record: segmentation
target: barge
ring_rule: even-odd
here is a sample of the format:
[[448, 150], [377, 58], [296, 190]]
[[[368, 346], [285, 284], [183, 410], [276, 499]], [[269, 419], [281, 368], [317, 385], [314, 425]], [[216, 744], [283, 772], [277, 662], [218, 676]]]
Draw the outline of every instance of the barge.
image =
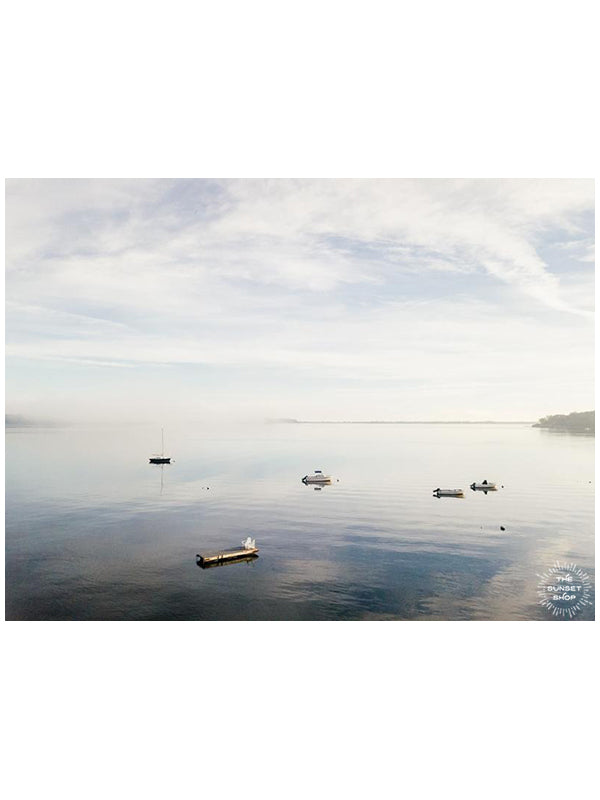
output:
[[231, 548], [195, 554], [197, 562], [200, 566], [205, 567], [237, 560], [247, 560], [256, 557], [259, 550], [256, 546], [255, 539], [248, 538], [241, 543], [241, 546]]

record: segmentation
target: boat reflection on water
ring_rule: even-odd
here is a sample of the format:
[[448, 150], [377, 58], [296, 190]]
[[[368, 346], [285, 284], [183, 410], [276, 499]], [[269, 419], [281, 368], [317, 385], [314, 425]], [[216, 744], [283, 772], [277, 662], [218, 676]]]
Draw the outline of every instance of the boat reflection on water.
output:
[[260, 557], [256, 554], [250, 555], [222, 561], [216, 561], [205, 563], [197, 556], [196, 559], [196, 565], [202, 569], [209, 569], [215, 567], [219, 567], [242, 563], [251, 564], [255, 562]]
[[[321, 491], [323, 487], [332, 485], [333, 480], [330, 475], [326, 475], [320, 470], [315, 470], [314, 474], [310, 475], [305, 475], [300, 481], [306, 486], [310, 486], [312, 485], [315, 491]], [[340, 480], [336, 479], [336, 484]]]
[[[161, 464], [151, 462], [154, 467], [160, 467], [161, 476], [160, 481], [160, 492], [161, 496], [163, 494], [164, 482], [164, 467], [166, 462], [164, 463], [159, 463]], [[170, 466], [170, 461], [169, 464]]]

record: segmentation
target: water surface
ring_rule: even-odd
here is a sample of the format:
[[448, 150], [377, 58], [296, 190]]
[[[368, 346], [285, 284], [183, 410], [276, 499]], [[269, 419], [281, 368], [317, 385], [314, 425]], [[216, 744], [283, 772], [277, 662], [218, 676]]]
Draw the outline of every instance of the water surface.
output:
[[[194, 426], [164, 432], [174, 463], [163, 467], [147, 464], [160, 441], [160, 431], [141, 429], [8, 429], [6, 439], [6, 618], [13, 620], [551, 620], [553, 615], [539, 605], [537, 578], [557, 560], [575, 563], [594, 579], [594, 439], [531, 428], [527, 425], [323, 425], [269, 424], [225, 430]], [[248, 534], [256, 538], [260, 553], [256, 560], [202, 570], [196, 565], [195, 553], [240, 543]], [[319, 491], [299, 480], [317, 468], [333, 474], [335, 482]], [[485, 479], [496, 481], [500, 490], [486, 495], [469, 491], [469, 483]], [[432, 497], [433, 487], [464, 488], [465, 499]], [[578, 621], [594, 618], [593, 604], [577, 615]]]

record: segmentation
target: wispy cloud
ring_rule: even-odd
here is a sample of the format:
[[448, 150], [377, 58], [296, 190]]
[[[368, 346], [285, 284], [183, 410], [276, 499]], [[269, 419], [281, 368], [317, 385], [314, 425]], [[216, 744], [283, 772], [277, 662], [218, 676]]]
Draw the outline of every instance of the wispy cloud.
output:
[[[482, 376], [496, 391], [498, 375], [509, 382], [563, 370], [573, 382], [590, 371], [591, 338], [590, 309], [593, 183], [589, 181], [9, 181], [7, 185], [7, 356], [32, 366], [28, 381], [35, 383], [35, 361], [109, 368], [126, 365], [144, 370], [165, 365], [230, 368], [230, 377], [259, 401], [259, 376], [275, 370], [316, 381], [337, 381], [339, 392], [358, 378], [373, 388], [412, 379], [419, 387], [476, 383]], [[577, 276], [545, 257], [545, 247], [579, 262]], [[259, 372], [251, 379], [243, 372], [249, 365]], [[286, 378], [278, 389], [283, 403]], [[39, 396], [47, 390], [40, 377]]]

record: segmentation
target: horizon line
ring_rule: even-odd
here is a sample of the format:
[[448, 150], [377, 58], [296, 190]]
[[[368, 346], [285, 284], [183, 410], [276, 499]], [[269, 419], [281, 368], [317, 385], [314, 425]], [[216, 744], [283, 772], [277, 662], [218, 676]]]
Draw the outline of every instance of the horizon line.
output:
[[436, 420], [308, 420], [290, 419], [282, 418], [282, 419], [269, 420], [277, 423], [304, 424], [530, 424], [536, 420]]

